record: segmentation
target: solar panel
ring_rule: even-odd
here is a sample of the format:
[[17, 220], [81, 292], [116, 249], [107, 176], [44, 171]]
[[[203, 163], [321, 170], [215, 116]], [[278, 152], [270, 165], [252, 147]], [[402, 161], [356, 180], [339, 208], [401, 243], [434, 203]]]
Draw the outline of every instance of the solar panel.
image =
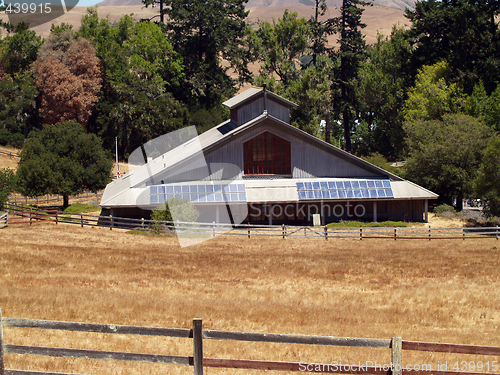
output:
[[179, 184], [157, 185], [150, 186], [150, 203], [155, 204], [162, 203], [171, 199], [176, 198], [198, 203], [203, 202], [246, 202], [246, 193], [244, 184], [228, 183], [230, 184], [214, 184], [210, 183], [202, 184], [192, 184]]
[[338, 199], [388, 198], [393, 198], [394, 196], [391, 186], [390, 180], [373, 179], [357, 180], [327, 181], [296, 182], [299, 200]]

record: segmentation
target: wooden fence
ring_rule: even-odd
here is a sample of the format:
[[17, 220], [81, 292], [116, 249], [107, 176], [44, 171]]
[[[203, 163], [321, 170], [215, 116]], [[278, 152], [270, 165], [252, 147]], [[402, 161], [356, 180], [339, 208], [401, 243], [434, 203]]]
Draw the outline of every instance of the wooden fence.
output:
[[8, 225], [8, 215], [7, 213], [3, 213], [1, 214], [0, 215], [0, 228], [7, 227]]
[[[413, 368], [409, 368], [403, 364], [402, 350], [423, 351], [494, 356], [500, 356], [500, 347], [420, 342], [402, 340], [400, 336], [389, 339], [374, 339], [265, 333], [256, 333], [209, 330], [203, 330], [201, 319], [193, 319], [193, 329], [130, 326], [110, 324], [83, 323], [9, 318], [3, 317], [0, 309], [0, 375], [54, 374], [67, 375], [71, 374], [55, 373], [9, 369], [5, 368], [5, 354], [35, 355], [44, 356], [124, 361], [181, 365], [192, 366], [195, 375], [202, 375], [204, 367], [264, 370], [291, 371], [348, 374], [385, 375], [402, 375], [416, 372]], [[360, 366], [358, 368], [337, 366], [330, 364], [260, 360], [203, 358], [203, 348], [204, 340], [221, 340], [313, 345], [374, 348], [382, 348], [391, 349], [390, 365]], [[29, 328], [86, 332], [96, 332], [110, 334], [156, 336], [193, 339], [193, 356], [166, 355], [45, 347], [7, 344], [3, 342], [3, 327]], [[448, 369], [436, 369], [428, 368], [418, 373], [426, 372], [435, 375], [497, 375], [500, 364], [496, 361], [488, 361], [489, 366], [486, 372], [449, 371]]]
[[20, 159], [18, 152], [14, 152], [9, 150], [4, 149], [0, 149], [0, 155], [10, 157], [8, 158], [15, 159]]
[[23, 206], [7, 203], [5, 207], [13, 218], [8, 220], [8, 224], [28, 223], [32, 224], [37, 222], [48, 221], [85, 226], [91, 226], [152, 231], [175, 234], [184, 236], [213, 237], [220, 235], [255, 237], [265, 236], [269, 237], [294, 238], [299, 237], [329, 239], [345, 238], [360, 239], [390, 239], [394, 240], [415, 239], [433, 240], [438, 239], [472, 239], [489, 238], [500, 239], [500, 227], [471, 227], [449, 228], [415, 227], [410, 228], [400, 227], [338, 227], [318, 226], [260, 225], [242, 224], [236, 225], [216, 223], [196, 223], [157, 221], [145, 219], [138, 219], [109, 216], [102, 216], [79, 213], [67, 213], [54, 211], [27, 209]]
[[[18, 194], [11, 194], [8, 199], [8, 203], [9, 202], [16, 205], [19, 204], [34, 205], [38, 206], [40, 204], [48, 204], [54, 202], [63, 202], [63, 195], [54, 195], [48, 194], [43, 196], [37, 197], [32, 198]], [[103, 190], [96, 192], [87, 192], [77, 195], [68, 197], [70, 199], [92, 199], [99, 200], [103, 193]]]

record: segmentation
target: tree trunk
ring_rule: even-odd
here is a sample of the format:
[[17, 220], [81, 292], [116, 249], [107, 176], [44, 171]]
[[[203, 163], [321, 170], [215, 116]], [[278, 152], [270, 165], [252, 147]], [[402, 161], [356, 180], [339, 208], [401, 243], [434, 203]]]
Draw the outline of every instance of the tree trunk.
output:
[[344, 129], [345, 147], [345, 151], [351, 153], [351, 146], [350, 127], [349, 110], [346, 108], [344, 108], [343, 113], [343, 123]]
[[63, 210], [69, 206], [69, 196], [67, 195], [63, 195]]
[[327, 113], [326, 115], [325, 134], [325, 142], [330, 144], [331, 142], [331, 130], [330, 117], [330, 113]]

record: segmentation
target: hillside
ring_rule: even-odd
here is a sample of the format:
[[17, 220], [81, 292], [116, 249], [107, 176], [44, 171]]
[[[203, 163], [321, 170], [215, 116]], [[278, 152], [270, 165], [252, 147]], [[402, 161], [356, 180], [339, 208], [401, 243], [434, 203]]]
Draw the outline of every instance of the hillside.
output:
[[[293, 7], [304, 6], [309, 8], [314, 7], [315, 1], [311, 0], [249, 0], [246, 6], [248, 9], [276, 7], [292, 8]], [[414, 8], [415, 0], [373, 0], [373, 4], [398, 9], [404, 11], [407, 7]], [[142, 5], [142, 0], [104, 0], [97, 5], [102, 6], [107, 6]], [[327, 0], [327, 4], [328, 8], [337, 8], [341, 6], [343, 0]]]
[[[377, 31], [388, 36], [394, 24], [399, 24], [403, 25], [408, 22], [404, 15], [404, 11], [400, 9], [383, 6], [374, 6], [365, 8], [362, 20], [368, 25], [363, 31], [366, 37], [367, 44], [376, 42]], [[298, 0], [286, 1], [290, 4], [286, 6], [258, 7], [249, 7], [248, 23], [254, 24], [260, 19], [271, 21], [282, 17], [284, 10], [288, 8], [291, 11], [298, 12], [299, 16], [309, 18], [313, 13], [313, 9], [311, 6], [299, 5], [290, 5]], [[146, 8], [141, 5], [132, 5], [108, 6], [104, 5], [98, 7], [99, 16], [103, 18], [107, 17], [111, 23], [117, 21], [126, 14], [132, 14], [137, 20], [144, 19], [150, 19], [158, 14], [158, 8]], [[60, 16], [52, 22], [56, 25], [60, 25], [62, 22], [74, 25], [74, 29], [79, 29], [81, 17], [86, 13], [86, 7], [81, 7], [77, 6], [67, 13]], [[50, 32], [51, 23], [50, 22], [32, 28], [43, 37], [47, 37]], [[332, 6], [328, 10], [326, 17], [330, 18], [338, 15], [338, 10]], [[115, 1], [124, 4], [134, 1], [141, 1], [139, 0], [107, 0], [100, 4], [111, 3]], [[0, 20], [8, 21], [7, 14], [0, 14]], [[253, 5], [266, 0], [251, 0]], [[400, 0], [378, 0], [382, 2], [396, 2]], [[284, 2], [284, 0], [273, 1], [269, 0], [268, 3], [277, 3]], [[335, 37], [332, 37], [330, 43], [335, 43]]]

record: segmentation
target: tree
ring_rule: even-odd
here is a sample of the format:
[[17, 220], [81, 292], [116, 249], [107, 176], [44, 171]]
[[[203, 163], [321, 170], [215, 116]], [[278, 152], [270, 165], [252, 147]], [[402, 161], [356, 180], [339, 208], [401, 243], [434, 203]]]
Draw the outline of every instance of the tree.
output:
[[500, 216], [500, 137], [497, 136], [492, 138], [485, 151], [480, 169], [474, 182], [474, 187], [475, 193], [483, 200], [484, 206], [483, 211], [488, 217], [496, 216]]
[[0, 47], [0, 65], [3, 65], [6, 74], [12, 75], [29, 69], [33, 63], [37, 58], [38, 52], [42, 44], [42, 38], [36, 35], [35, 31], [29, 29], [29, 25], [23, 22], [19, 22], [15, 27], [11, 24], [7, 23], [0, 24], [3, 27], [13, 34], [4, 38]]
[[345, 148], [347, 152], [352, 152], [351, 139], [351, 133], [354, 121], [353, 108], [357, 103], [355, 87], [355, 81], [357, 77], [360, 62], [365, 58], [366, 51], [364, 38], [360, 30], [367, 25], [361, 22], [361, 17], [364, 10], [358, 6], [367, 6], [370, 4], [359, 0], [342, 0], [342, 6], [340, 9], [341, 15], [334, 20], [335, 32], [340, 35], [338, 41], [340, 45], [339, 49], [333, 52], [332, 58], [338, 59], [339, 63], [335, 73], [335, 79], [333, 85], [333, 104], [336, 117], [340, 119], [343, 125], [344, 133]]
[[69, 196], [79, 194], [86, 190], [95, 191], [103, 189], [110, 180], [110, 174], [112, 166], [112, 159], [103, 151], [100, 140], [93, 134], [85, 133], [81, 125], [73, 121], [68, 121], [51, 126], [45, 126], [43, 130], [32, 133], [27, 140], [21, 153], [16, 176], [18, 180], [18, 187], [21, 193], [31, 197], [49, 194], [59, 194], [63, 196], [63, 206], [68, 207]]
[[284, 11], [283, 18], [273, 21], [272, 25], [269, 21], [259, 21], [259, 28], [256, 32], [256, 44], [251, 47], [257, 51], [259, 61], [263, 61], [260, 71], [260, 75], [277, 75], [284, 89], [288, 87], [292, 81], [297, 80], [299, 76], [299, 70], [296, 65], [296, 60], [305, 55], [309, 47], [311, 34], [309, 25], [304, 17], [299, 19], [297, 12]]
[[462, 199], [473, 193], [473, 182], [482, 159], [482, 154], [493, 134], [491, 129], [474, 118], [463, 114], [444, 114], [441, 120], [431, 120], [407, 122], [403, 125], [407, 135], [405, 140], [408, 147], [408, 154], [406, 168], [406, 178], [440, 195], [440, 201], [451, 205], [456, 197], [457, 209], [462, 210]]
[[36, 108], [36, 99], [38, 95], [38, 91], [34, 83], [32, 72], [26, 71], [15, 74], [13, 78], [9, 75], [0, 80], [0, 129], [3, 133], [4, 137], [9, 137], [5, 142], [17, 147], [22, 147], [24, 139], [32, 129], [38, 125], [38, 120]]
[[309, 21], [312, 37], [312, 44], [311, 48], [312, 52], [312, 65], [316, 67], [317, 63], [318, 56], [325, 54], [330, 50], [327, 46], [327, 36], [332, 35], [334, 31], [332, 22], [332, 18], [325, 21], [320, 21], [319, 17], [325, 15], [327, 9], [326, 0], [315, 0], [315, 11], [314, 16], [311, 17]]
[[[291, 124], [296, 127], [308, 133], [320, 138], [324, 139], [329, 143], [328, 137], [325, 133], [326, 129], [320, 128], [321, 121], [326, 119], [329, 114], [331, 89], [330, 75], [332, 70], [332, 61], [326, 56], [321, 56], [317, 59], [316, 66], [311, 66], [306, 69], [301, 70], [297, 79], [290, 82], [289, 86], [284, 91], [283, 95], [291, 101], [298, 104], [298, 107], [291, 110]], [[342, 134], [334, 133], [333, 137], [337, 139]]]
[[419, 72], [414, 86], [409, 91], [407, 100], [403, 109], [403, 115], [406, 121], [427, 120], [441, 120], [446, 113], [457, 113], [461, 111], [461, 107], [464, 101], [464, 96], [458, 84], [449, 82], [450, 69], [445, 61], [441, 61], [431, 66], [424, 66]]
[[475, 86], [471, 95], [465, 98], [464, 105], [464, 112], [472, 116], [480, 119], [484, 123], [496, 131], [500, 131], [500, 85], [489, 95], [488, 95], [484, 86], [481, 82]]
[[90, 8], [82, 19], [81, 27], [77, 34], [89, 39], [94, 46], [101, 63], [104, 79], [102, 92], [88, 125], [88, 130], [99, 135], [103, 140], [106, 148], [114, 147], [115, 137], [118, 137], [119, 153], [124, 156], [151, 139], [184, 126], [188, 123], [188, 110], [174, 97], [180, 90], [184, 74], [182, 59], [174, 50], [170, 42], [159, 26], [153, 23], [138, 23], [129, 16], [122, 17], [117, 25], [111, 25], [105, 20], [99, 19], [95, 8]]
[[500, 67], [500, 32], [495, 18], [500, 12], [500, 5], [498, 1], [482, 0], [448, 0], [444, 1], [436, 0], [417, 1], [414, 10], [406, 9], [405, 16], [413, 23], [408, 33], [416, 48], [414, 56], [417, 66], [432, 65], [442, 60], [448, 62], [452, 73], [451, 82], [458, 82], [466, 94], [471, 94], [473, 88], [479, 81], [483, 82], [488, 93], [494, 90], [500, 78], [499, 65]]
[[362, 144], [357, 146], [357, 152], [366, 155], [373, 153], [380, 153], [386, 158], [393, 161], [400, 157], [404, 144], [401, 140], [404, 138], [402, 109], [406, 101], [408, 88], [414, 83], [412, 76], [409, 71], [412, 53], [410, 43], [406, 38], [404, 29], [394, 26], [389, 38], [379, 34], [376, 43], [368, 48], [368, 57], [366, 61], [361, 62], [358, 74], [358, 88], [359, 108], [361, 120], [367, 124], [367, 134], [363, 137]]
[[97, 102], [102, 80], [99, 65], [99, 60], [91, 43], [85, 39], [80, 37], [75, 38], [73, 30], [68, 29], [54, 31], [40, 51], [39, 57], [34, 65], [35, 81], [40, 92], [39, 101], [39, 114], [45, 124], [55, 124], [62, 121], [75, 119], [85, 127], [90, 116], [93, 106]]
[[3, 205], [7, 200], [10, 195], [15, 189], [15, 174], [13, 170], [8, 168], [0, 169], [0, 210]]
[[[191, 105], [197, 105], [207, 108], [218, 105], [225, 99], [233, 95], [236, 91], [236, 83], [228, 73], [229, 69], [234, 69], [242, 81], [248, 81], [251, 76], [247, 66], [251, 52], [243, 47], [245, 37], [248, 31], [245, 20], [248, 13], [245, 9], [245, 3], [249, 0], [215, 0], [211, 1], [193, 0], [165, 0], [165, 12], [168, 16], [167, 28], [169, 37], [175, 50], [182, 56], [185, 65], [186, 79], [180, 93], [185, 95], [180, 100]], [[222, 60], [226, 61], [228, 66], [222, 65]]]

